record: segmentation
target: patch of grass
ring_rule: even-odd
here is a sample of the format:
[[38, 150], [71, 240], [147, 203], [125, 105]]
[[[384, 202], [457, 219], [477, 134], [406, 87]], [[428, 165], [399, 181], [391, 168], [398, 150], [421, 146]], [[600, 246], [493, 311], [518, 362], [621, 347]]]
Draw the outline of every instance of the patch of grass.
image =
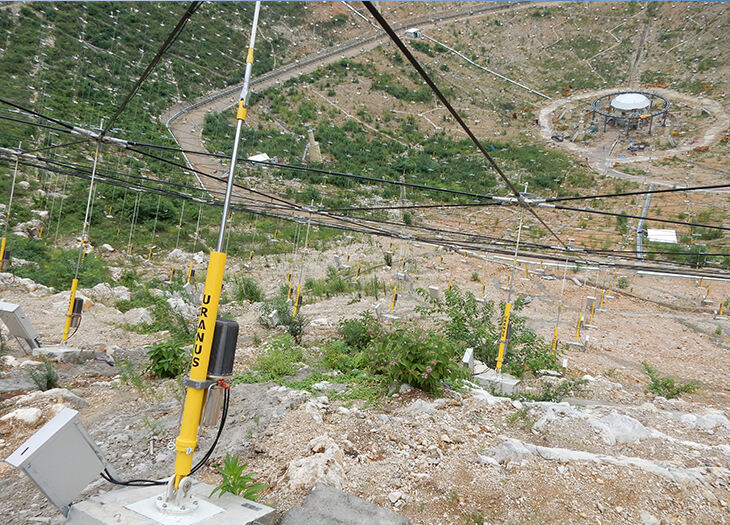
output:
[[544, 381], [541, 392], [535, 394], [525, 393], [518, 396], [522, 399], [541, 402], [560, 402], [566, 397], [574, 396], [584, 392], [587, 380], [571, 378], [567, 378], [561, 381]]
[[244, 472], [249, 463], [239, 464], [239, 457], [226, 454], [223, 466], [216, 464], [216, 468], [222, 476], [222, 482], [214, 488], [210, 495], [211, 496], [217, 492], [219, 497], [226, 493], [230, 493], [244, 498], [250, 500], [255, 501], [259, 493], [269, 487], [268, 485], [258, 482], [252, 473]]
[[41, 356], [42, 365], [38, 368], [30, 368], [26, 371], [29, 377], [37, 387], [39, 389], [44, 391], [59, 387], [59, 379], [58, 374], [54, 368], [50, 359], [45, 356]]
[[154, 391], [148, 381], [146, 381], [140, 372], [127, 360], [115, 363], [120, 373], [121, 383], [131, 385], [139, 394], [144, 399], [149, 398]]
[[649, 382], [647, 390], [655, 395], [670, 399], [677, 397], [685, 393], [695, 393], [701, 386], [693, 380], [683, 384], [678, 383], [671, 377], [660, 375], [659, 371], [652, 365], [645, 361], [641, 361], [645, 371], [649, 378]]
[[292, 337], [287, 334], [271, 341], [265, 345], [266, 352], [258, 356], [251, 370], [234, 376], [232, 384], [274, 381], [281, 381], [283, 377], [292, 375], [296, 373], [303, 358], [303, 353], [301, 348], [295, 345]]
[[258, 283], [250, 277], [243, 275], [236, 278], [234, 282], [234, 286], [233, 295], [234, 299], [242, 303], [244, 301], [248, 301], [252, 303], [259, 302], [263, 302], [265, 299], [264, 293]]
[[511, 425], [515, 426], [526, 432], [530, 432], [534, 426], [535, 420], [529, 416], [529, 409], [526, 407], [524, 407], [519, 410], [513, 414], [508, 417], [506, 421]]

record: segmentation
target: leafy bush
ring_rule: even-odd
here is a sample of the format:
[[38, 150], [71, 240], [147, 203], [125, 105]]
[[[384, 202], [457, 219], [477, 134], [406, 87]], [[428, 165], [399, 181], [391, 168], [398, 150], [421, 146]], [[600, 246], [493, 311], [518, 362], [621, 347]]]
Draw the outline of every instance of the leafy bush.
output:
[[[471, 292], [464, 293], [455, 285], [446, 291], [443, 299], [435, 299], [422, 288], [417, 291], [427, 302], [429, 306], [416, 308], [438, 325], [445, 336], [459, 345], [461, 349], [473, 348], [475, 357], [491, 367], [496, 363], [504, 303], [497, 309], [493, 301], [478, 302]], [[513, 304], [510, 318], [511, 330], [510, 344], [504, 356], [503, 367], [505, 371], [521, 378], [528, 369], [534, 372], [541, 369], [558, 367], [558, 356], [552, 353], [548, 344], [531, 329], [526, 326], [526, 318], [516, 314], [523, 308], [523, 299], [519, 298]]]
[[240, 276], [235, 279], [233, 295], [235, 299], [240, 302], [247, 301], [254, 303], [257, 302], [263, 302], [265, 298], [263, 291], [257, 282], [253, 279], [244, 275], [245, 276]]
[[42, 366], [38, 368], [29, 368], [27, 372], [29, 377], [38, 388], [43, 391], [59, 387], [59, 380], [58, 375], [50, 359], [45, 356], [41, 356]]
[[383, 330], [382, 326], [370, 312], [366, 311], [358, 318], [340, 320], [338, 327], [338, 332], [341, 337], [344, 344], [351, 348], [359, 350], [364, 350], [371, 342], [382, 334]]
[[388, 382], [395, 381], [417, 387], [429, 392], [438, 392], [442, 390], [442, 382], [457, 384], [468, 376], [468, 372], [461, 364], [459, 360], [460, 346], [453, 341], [432, 331], [426, 331], [413, 327], [399, 327], [374, 340], [372, 347], [371, 365], [373, 372], [384, 376]]
[[620, 289], [625, 289], [629, 287], [629, 282], [628, 280], [624, 275], [617, 280], [617, 287]]
[[389, 267], [392, 267], [392, 254], [388, 252], [385, 252], [384, 255], [384, 260], [385, 264]]
[[335, 295], [347, 293], [357, 286], [344, 278], [334, 266], [328, 266], [326, 277], [322, 279], [316, 279], [310, 278], [305, 281], [304, 288], [306, 293], [316, 297], [324, 297], [329, 298]]
[[190, 367], [191, 353], [182, 348], [183, 342], [179, 339], [171, 339], [167, 341], [156, 343], [148, 347], [148, 356], [149, 362], [146, 370], [154, 376], [158, 378], [174, 378], [185, 372]]
[[223, 467], [216, 465], [216, 469], [220, 472], [222, 479], [221, 483], [214, 488], [210, 495], [211, 496], [217, 492], [219, 497], [226, 493], [230, 493], [254, 501], [257, 499], [259, 493], [269, 487], [262, 483], [258, 483], [253, 474], [244, 472], [249, 463], [239, 464], [239, 457], [226, 454]]
[[649, 378], [648, 391], [656, 395], [669, 399], [675, 398], [684, 393], [693, 393], [699, 389], [700, 385], [693, 380], [683, 384], [676, 383], [675, 379], [668, 377], [663, 377], [656, 368], [644, 360], [642, 364]]
[[480, 280], [480, 278], [478, 272], [477, 273], [476, 271], [471, 274], [471, 281], [475, 282], [479, 282]]

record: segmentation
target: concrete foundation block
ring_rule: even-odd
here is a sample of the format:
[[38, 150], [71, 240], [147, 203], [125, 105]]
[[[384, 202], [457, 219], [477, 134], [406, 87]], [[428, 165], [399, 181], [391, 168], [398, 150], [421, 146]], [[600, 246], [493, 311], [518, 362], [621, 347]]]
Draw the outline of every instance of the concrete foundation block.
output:
[[311, 493], [304, 501], [301, 507], [293, 508], [286, 513], [279, 525], [341, 525], [352, 524], [409, 525], [413, 522], [408, 519], [360, 498], [350, 495], [321, 483], [317, 483]]
[[486, 389], [494, 392], [498, 394], [513, 395], [519, 394], [521, 382], [520, 380], [508, 374], [499, 374], [493, 370], [488, 370], [473, 376], [473, 381], [479, 384]]
[[583, 350], [585, 349], [585, 345], [583, 343], [575, 341], [576, 342], [567, 342], [566, 344], [571, 348], [580, 349], [578, 350]]
[[[128, 487], [111, 491], [72, 505], [67, 520], [67, 525], [105, 525], [109, 524], [128, 525], [221, 525], [226, 524], [247, 525], [273, 525], [275, 516], [274, 508], [227, 493], [220, 497], [208, 498], [214, 486], [195, 481], [191, 490], [192, 497], [199, 502], [199, 508], [194, 513], [179, 515], [165, 515], [166, 519], [149, 517], [147, 510], [155, 507], [153, 501], [165, 491], [165, 486], [139, 487]], [[199, 512], [199, 517], [194, 516]]]

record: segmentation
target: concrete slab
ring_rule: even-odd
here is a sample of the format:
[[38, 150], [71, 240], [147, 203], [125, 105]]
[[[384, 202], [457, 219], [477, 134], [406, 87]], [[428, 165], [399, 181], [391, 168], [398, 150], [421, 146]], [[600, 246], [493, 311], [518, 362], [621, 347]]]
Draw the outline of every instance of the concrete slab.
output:
[[598, 328], [597, 325], [587, 323], [583, 323], [585, 324], [582, 324], [582, 328], [592, 329], [596, 329]]
[[191, 494], [200, 504], [201, 514], [199, 519], [187, 520], [183, 518], [195, 517], [193, 513], [186, 515], [168, 515], [168, 522], [147, 517], [129, 508], [130, 506], [144, 512], [150, 498], [154, 499], [165, 491], [165, 486], [139, 487], [128, 487], [111, 491], [72, 505], [67, 520], [67, 525], [105, 525], [113, 523], [120, 525], [159, 525], [168, 523], [179, 525], [187, 524], [204, 525], [273, 525], [275, 516], [274, 508], [230, 494], [224, 494], [221, 498], [209, 496], [214, 487], [194, 480]]
[[586, 347], [585, 346], [583, 343], [579, 342], [568, 342], [566, 343], [569, 347], [582, 350]]
[[498, 394], [513, 395], [519, 394], [521, 381], [518, 379], [508, 374], [498, 374], [495, 370], [488, 370], [473, 376], [472, 380], [485, 388]]
[[321, 483], [317, 483], [310, 494], [304, 501], [301, 507], [293, 508], [286, 513], [279, 525], [363, 525], [367, 524], [388, 525], [409, 525], [413, 523], [407, 518], [394, 513], [360, 498], [350, 495]]

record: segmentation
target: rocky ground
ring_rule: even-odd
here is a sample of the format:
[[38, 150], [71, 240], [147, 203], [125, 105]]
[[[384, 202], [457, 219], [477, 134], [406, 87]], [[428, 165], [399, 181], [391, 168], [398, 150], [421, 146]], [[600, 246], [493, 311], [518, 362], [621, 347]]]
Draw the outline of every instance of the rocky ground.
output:
[[[335, 400], [332, 392], [342, 389], [335, 375], [312, 393], [268, 383], [236, 385], [231, 392], [231, 412], [212, 464], [230, 452], [241, 457], [269, 488], [260, 499], [282, 512], [300, 503], [317, 479], [393, 510], [421, 524], [530, 523], [730, 523], [730, 421], [727, 416], [730, 393], [726, 364], [728, 322], [713, 316], [713, 305], [701, 305], [707, 289], [690, 280], [666, 280], [628, 275], [630, 285], [614, 292], [594, 321], [597, 328], [582, 330], [581, 339], [588, 348], [567, 353], [567, 375], [588, 380], [586, 391], [562, 402], [522, 402], [492, 395], [477, 387], [435, 398], [406, 386], [375, 403]], [[6, 456], [65, 405], [80, 411], [84, 423], [118, 473], [128, 478], [155, 477], [172, 470], [174, 456], [170, 446], [177, 432], [182, 396], [176, 382], [144, 380], [144, 388], [123, 382], [114, 360], [126, 359], [141, 366], [146, 362], [144, 346], [165, 338], [165, 333], [141, 334], [124, 329], [123, 323], [142, 321], [149, 312], [120, 313], [113, 305], [129, 293], [124, 287], [101, 286], [80, 292], [88, 301], [80, 331], [70, 341], [85, 351], [73, 362], [57, 363], [62, 389], [38, 392], [23, 369], [37, 358], [23, 353], [15, 342], [9, 342], [2, 382], [4, 400], [0, 414], [0, 451]], [[506, 268], [496, 261], [445, 253], [403, 243], [392, 250], [409, 258], [411, 287], [441, 286], [449, 280], [480, 295], [481, 284], [468, 279], [475, 269], [486, 282], [486, 297], [503, 300]], [[2, 273], [3, 300], [19, 303], [47, 343], [58, 339], [68, 295]], [[55, 523], [60, 519], [54, 509], [23, 475], [4, 464], [0, 466], [2, 493], [15, 495], [0, 503], [9, 523]], [[526, 311], [534, 328], [547, 338], [551, 333], [562, 286], [561, 270], [546, 268], [556, 279], [543, 278], [537, 266], [515, 278], [515, 293], [532, 298]], [[314, 353], [321, 338], [333, 334], [337, 321], [373, 307], [374, 299], [343, 295], [305, 305], [301, 311], [312, 320], [304, 344]], [[257, 306], [228, 304], [226, 310], [242, 324], [236, 369], [242, 371], [263, 348], [253, 340], [269, 338], [277, 332], [259, 326]], [[568, 273], [560, 340], [574, 340], [574, 322], [586, 296], [596, 293], [587, 282], [611, 278], [584, 270]], [[701, 383], [698, 392], [669, 400], [646, 393], [647, 379], [640, 364], [646, 359], [665, 374]], [[250, 272], [269, 291], [277, 289], [290, 261], [258, 263]], [[344, 245], [316, 255], [306, 268], [307, 275], [320, 275]], [[419, 296], [404, 289], [394, 313], [414, 318]], [[353, 244], [349, 248], [355, 259], [377, 267], [376, 246]], [[183, 315], [194, 317], [195, 305], [183, 295], [168, 299]], [[218, 475], [211, 465], [199, 473], [202, 480], [217, 485]], [[528, 390], [560, 378], [528, 379]], [[100, 479], [86, 493], [113, 489]], [[200, 449], [206, 449], [215, 429], [205, 429]], [[393, 282], [392, 271], [380, 267], [379, 276]], [[717, 283], [712, 294], [723, 295]], [[154, 272], [163, 273], [165, 262]]]

